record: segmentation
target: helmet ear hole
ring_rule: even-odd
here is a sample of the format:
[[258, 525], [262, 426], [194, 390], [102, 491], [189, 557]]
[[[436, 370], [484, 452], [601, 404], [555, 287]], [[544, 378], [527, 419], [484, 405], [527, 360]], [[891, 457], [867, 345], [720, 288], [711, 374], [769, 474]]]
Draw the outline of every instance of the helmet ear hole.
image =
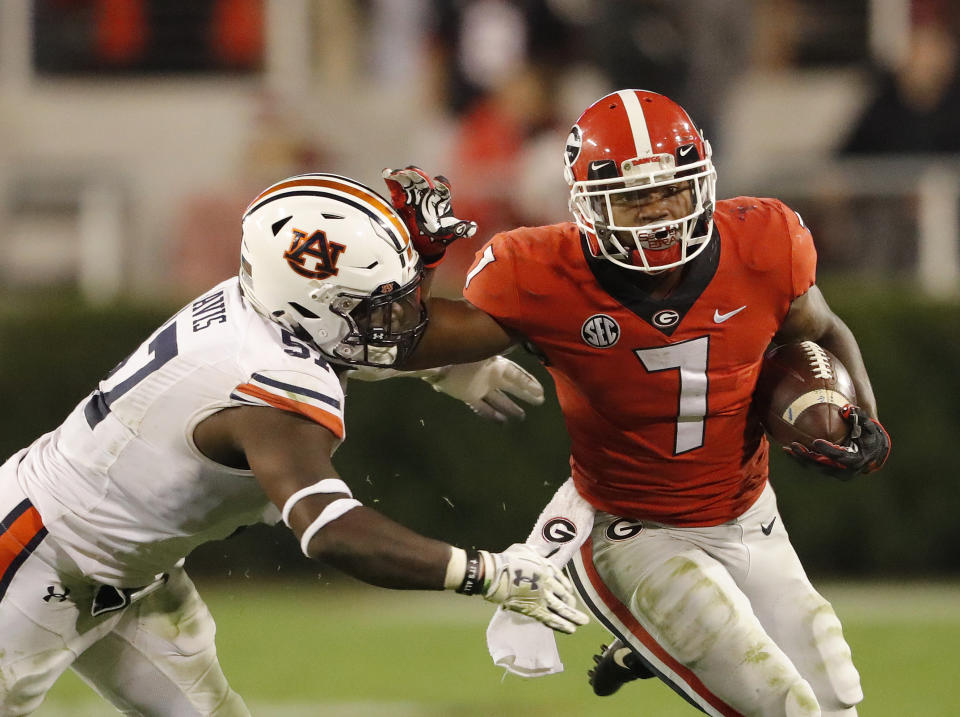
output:
[[311, 345], [315, 343], [315, 339], [311, 335], [303, 326], [298, 323], [294, 323], [292, 326], [293, 333], [296, 338]]
[[319, 316], [305, 307], [300, 304], [296, 302], [289, 302], [290, 306], [303, 316], [309, 319], [318, 319]]

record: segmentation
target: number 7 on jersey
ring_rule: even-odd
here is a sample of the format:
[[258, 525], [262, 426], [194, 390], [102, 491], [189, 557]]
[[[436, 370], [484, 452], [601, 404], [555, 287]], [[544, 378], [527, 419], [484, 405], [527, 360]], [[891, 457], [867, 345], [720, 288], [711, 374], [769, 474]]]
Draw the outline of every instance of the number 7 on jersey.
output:
[[705, 336], [699, 338], [655, 348], [634, 349], [635, 354], [649, 373], [677, 369], [679, 373], [679, 393], [674, 454], [680, 454], [703, 446], [704, 437], [708, 384], [707, 369], [709, 349], [709, 337]]

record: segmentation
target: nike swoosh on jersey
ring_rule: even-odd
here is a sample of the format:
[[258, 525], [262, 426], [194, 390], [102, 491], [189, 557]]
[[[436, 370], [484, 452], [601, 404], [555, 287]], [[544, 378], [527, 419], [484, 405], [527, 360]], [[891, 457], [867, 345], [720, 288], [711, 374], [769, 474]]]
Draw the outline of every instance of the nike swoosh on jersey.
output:
[[713, 319], [715, 323], [722, 323], [726, 321], [743, 310], [748, 307], [745, 305], [726, 313], [721, 314], [718, 309], [715, 309], [714, 315]]

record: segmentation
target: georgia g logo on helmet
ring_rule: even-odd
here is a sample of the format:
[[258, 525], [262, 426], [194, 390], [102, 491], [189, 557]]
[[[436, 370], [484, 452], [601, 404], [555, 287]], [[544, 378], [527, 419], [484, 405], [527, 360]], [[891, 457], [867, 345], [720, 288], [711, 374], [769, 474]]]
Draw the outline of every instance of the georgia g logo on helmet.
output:
[[565, 163], [567, 167], [572, 167], [578, 158], [582, 147], [582, 136], [580, 126], [574, 125], [571, 129], [568, 135], [565, 146]]
[[[327, 240], [325, 232], [318, 230], [307, 236], [307, 233], [298, 229], [293, 229], [293, 240], [290, 247], [283, 255], [290, 267], [298, 274], [307, 278], [324, 279], [339, 274], [336, 265], [341, 253], [346, 252], [346, 247], [341, 244]], [[306, 265], [308, 258], [312, 260], [310, 266]]]

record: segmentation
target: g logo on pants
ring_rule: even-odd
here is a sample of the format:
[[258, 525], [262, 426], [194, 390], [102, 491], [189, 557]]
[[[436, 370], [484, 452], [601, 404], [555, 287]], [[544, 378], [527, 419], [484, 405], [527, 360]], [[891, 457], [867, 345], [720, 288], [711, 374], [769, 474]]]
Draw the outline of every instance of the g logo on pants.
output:
[[634, 537], [643, 530], [643, 525], [641, 521], [627, 518], [618, 518], [609, 524], [605, 531], [605, 537], [611, 541], [622, 541]]

